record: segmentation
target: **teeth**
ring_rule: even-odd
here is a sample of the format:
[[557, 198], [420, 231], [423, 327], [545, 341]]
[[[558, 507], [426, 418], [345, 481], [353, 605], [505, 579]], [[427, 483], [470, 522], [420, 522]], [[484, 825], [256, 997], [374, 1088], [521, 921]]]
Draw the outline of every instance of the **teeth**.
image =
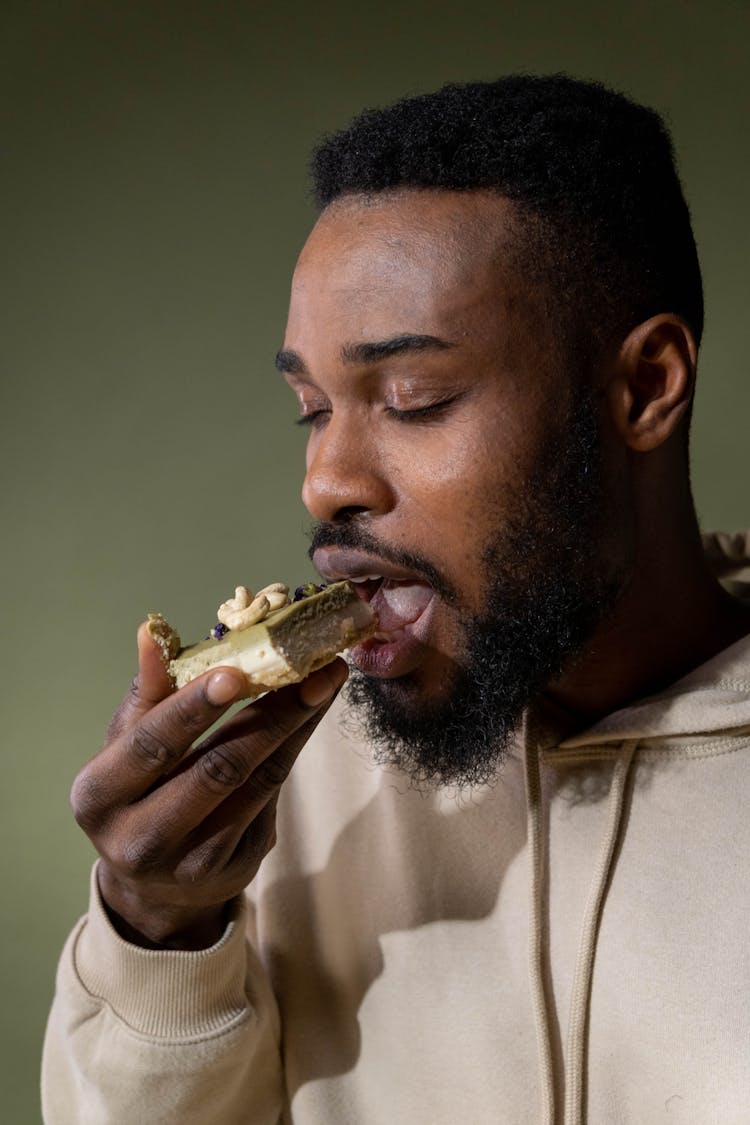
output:
[[360, 584], [369, 581], [379, 581], [382, 579], [382, 575], [364, 575], [366, 576], [354, 577], [350, 577], [348, 580], [354, 584]]

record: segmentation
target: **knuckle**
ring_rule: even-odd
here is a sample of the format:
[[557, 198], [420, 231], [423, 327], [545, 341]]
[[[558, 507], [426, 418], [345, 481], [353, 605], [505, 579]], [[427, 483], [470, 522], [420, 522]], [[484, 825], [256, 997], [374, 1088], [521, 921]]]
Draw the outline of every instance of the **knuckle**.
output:
[[271, 801], [264, 809], [259, 819], [258, 825], [260, 846], [262, 847], [264, 856], [273, 848], [276, 842], [276, 801]]
[[118, 866], [135, 875], [146, 875], [162, 866], [165, 851], [163, 838], [155, 831], [151, 832], [143, 832], [136, 836], [130, 836], [121, 844]]
[[148, 773], [164, 773], [175, 765], [196, 735], [203, 732], [209, 721], [204, 714], [205, 708], [200, 705], [204, 700], [193, 693], [188, 696], [175, 695], [170, 701], [169, 710], [152, 723], [148, 720], [133, 727], [129, 735], [132, 758]]
[[232, 865], [247, 870], [255, 871], [265, 857], [272, 849], [275, 843], [275, 817], [266, 817], [261, 814], [245, 831], [235, 847], [232, 859]]
[[132, 679], [122, 703], [118, 709], [118, 713], [124, 710], [130, 706], [133, 706], [140, 702], [140, 678], [137, 673]]
[[200, 771], [201, 780], [214, 791], [227, 792], [239, 787], [248, 777], [250, 768], [240, 755], [224, 745], [217, 745], [210, 748], [203, 753], [196, 763], [196, 769]]
[[267, 703], [264, 699], [265, 706], [263, 716], [263, 737], [267, 744], [274, 747], [279, 746], [288, 739], [295, 728], [294, 715], [290, 710], [288, 706], [282, 710], [275, 700]]
[[290, 764], [281, 754], [274, 754], [259, 765], [255, 772], [259, 788], [266, 791], [273, 791], [281, 786], [286, 779], [290, 769]]
[[101, 781], [87, 768], [83, 768], [76, 777], [70, 790], [70, 802], [74, 817], [79, 826], [87, 833], [95, 831], [101, 824], [104, 819], [107, 806], [107, 800]]
[[156, 771], [162, 772], [173, 764], [179, 753], [169, 746], [162, 737], [147, 727], [139, 726], [133, 729], [130, 736], [130, 745], [132, 758], [149, 773]]
[[[175, 694], [171, 701], [173, 721], [180, 729], [182, 733], [190, 737], [202, 732], [212, 719], [207, 720], [205, 713], [206, 705], [211, 706], [205, 698], [205, 690], [203, 689], [197, 701], [194, 693], [187, 695]], [[211, 707], [212, 712], [215, 712], [215, 708]]]
[[190, 884], [201, 883], [211, 878], [221, 868], [223, 855], [222, 850], [218, 843], [204, 845], [199, 851], [192, 853], [181, 866], [179, 873], [181, 880]]
[[140, 701], [139, 692], [139, 679], [137, 675], [131, 681], [125, 696], [113, 716], [107, 729], [106, 740], [109, 742], [119, 735], [127, 725], [129, 717], [134, 713]]

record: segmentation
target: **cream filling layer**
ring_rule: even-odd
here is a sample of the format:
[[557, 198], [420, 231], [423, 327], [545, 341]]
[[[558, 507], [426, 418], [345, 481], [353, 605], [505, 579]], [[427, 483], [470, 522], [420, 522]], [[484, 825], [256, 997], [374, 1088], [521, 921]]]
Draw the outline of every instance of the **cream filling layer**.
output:
[[229, 633], [220, 641], [203, 641], [185, 651], [169, 665], [178, 689], [210, 668], [218, 665], [235, 667], [243, 671], [251, 683], [262, 685], [276, 680], [293, 671], [292, 667], [276, 648], [265, 630], [259, 630], [254, 638], [248, 632]]

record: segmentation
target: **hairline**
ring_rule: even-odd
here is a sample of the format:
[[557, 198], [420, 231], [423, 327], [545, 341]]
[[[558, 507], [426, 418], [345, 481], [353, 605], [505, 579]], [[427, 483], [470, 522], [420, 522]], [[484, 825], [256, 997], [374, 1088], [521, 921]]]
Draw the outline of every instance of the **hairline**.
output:
[[590, 329], [589, 306], [583, 306], [582, 294], [576, 303], [567, 299], [575, 287], [553, 281], [561, 276], [560, 264], [551, 246], [570, 242], [575, 239], [574, 224], [566, 216], [547, 214], [493, 186], [453, 187], [404, 183], [383, 188], [358, 191], [346, 190], [336, 195], [319, 209], [318, 221], [325, 221], [327, 215], [334, 219], [337, 209], [345, 212], [363, 208], [367, 209], [419, 195], [432, 196], [481, 197], [502, 202], [505, 210], [503, 248], [509, 253], [505, 264], [516, 272], [525, 287], [544, 303], [547, 316], [552, 324], [552, 337], [559, 348], [558, 357], [570, 374], [593, 378], [595, 368], [605, 355], [619, 346], [636, 322], [610, 332], [605, 324], [599, 325], [600, 331], [588, 332], [588, 345], [584, 347], [582, 341], [582, 322]]

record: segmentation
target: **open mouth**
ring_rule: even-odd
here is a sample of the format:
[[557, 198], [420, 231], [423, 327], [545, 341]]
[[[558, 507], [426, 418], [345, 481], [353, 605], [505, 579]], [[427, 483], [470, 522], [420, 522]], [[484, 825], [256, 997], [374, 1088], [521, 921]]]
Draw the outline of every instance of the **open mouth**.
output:
[[320, 547], [311, 556], [316, 569], [328, 580], [349, 580], [361, 599], [367, 601], [378, 617], [378, 629], [374, 636], [350, 649], [349, 656], [360, 672], [372, 677], [394, 679], [415, 673], [435, 646], [435, 613], [439, 600], [435, 586], [418, 572], [373, 553], [352, 548]]
[[362, 577], [349, 577], [359, 596], [370, 604], [378, 618], [378, 630], [373, 639], [381, 642], [393, 639], [393, 635], [416, 623], [426, 610], [435, 592], [429, 584], [414, 579], [398, 580], [376, 575], [369, 575]]
[[320, 573], [329, 580], [347, 580], [351, 582], [360, 598], [368, 602], [378, 617], [378, 632], [367, 644], [387, 643], [403, 638], [405, 633], [413, 635], [418, 632], [417, 623], [423, 618], [427, 621], [426, 613], [435, 596], [436, 591], [430, 582], [415, 572], [372, 554], [354, 549], [321, 547], [313, 553], [313, 562]]

